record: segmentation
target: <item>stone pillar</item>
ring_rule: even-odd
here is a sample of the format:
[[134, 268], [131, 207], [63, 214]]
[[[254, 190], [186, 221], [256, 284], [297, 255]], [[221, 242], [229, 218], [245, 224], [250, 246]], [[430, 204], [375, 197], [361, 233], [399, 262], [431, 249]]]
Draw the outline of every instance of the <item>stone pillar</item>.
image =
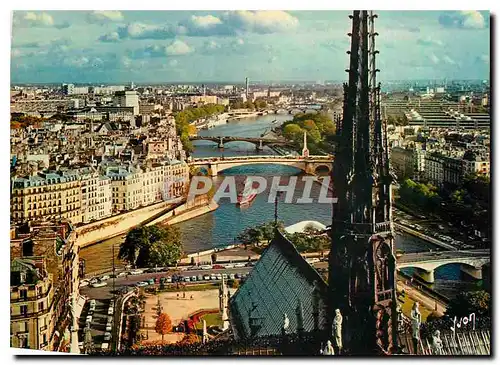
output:
[[259, 150], [263, 150], [263, 147], [262, 140], [259, 140], [259, 145], [256, 146], [256, 149]]
[[220, 143], [219, 141], [218, 147], [219, 149], [223, 149], [224, 148], [223, 137], [220, 137]]
[[462, 264], [464, 265], [461, 265], [461, 271], [465, 273], [473, 278], [477, 280], [482, 280], [483, 277], [482, 272], [482, 267], [474, 267], [466, 264]]
[[415, 271], [415, 274], [428, 283], [433, 283], [435, 282], [434, 273], [434, 269], [430, 270], [426, 270], [417, 268]]

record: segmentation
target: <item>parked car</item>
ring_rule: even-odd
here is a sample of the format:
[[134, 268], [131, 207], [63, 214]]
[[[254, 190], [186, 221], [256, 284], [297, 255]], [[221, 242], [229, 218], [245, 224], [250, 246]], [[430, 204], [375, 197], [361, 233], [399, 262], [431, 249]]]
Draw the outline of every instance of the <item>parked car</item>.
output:
[[104, 342], [103, 344], [102, 342], [101, 349], [102, 350], [104, 350], [105, 351], [109, 349], [109, 344], [108, 342]]
[[92, 321], [92, 315], [88, 315], [86, 318], [86, 324], [89, 323], [93, 322]]
[[105, 282], [100, 281], [102, 282], [97, 282], [91, 285], [92, 287], [97, 288], [106, 286], [108, 284]]
[[245, 263], [236, 263], [235, 265], [234, 263], [234, 268], [240, 268], [245, 267]]
[[229, 279], [230, 279], [234, 280], [235, 278], [235, 274], [231, 273], [230, 275], [229, 273]]
[[109, 342], [111, 339], [111, 334], [110, 332], [106, 332], [104, 335], [104, 341]]
[[97, 278], [93, 278], [91, 279], [90, 279], [89, 283], [92, 284], [99, 282], [99, 279]]
[[81, 280], [79, 286], [80, 288], [85, 287], [89, 285], [89, 282], [86, 280]]
[[234, 275], [236, 279], [237, 279], [241, 278], [241, 274], [237, 273], [235, 274]]
[[117, 274], [117, 277], [125, 277], [127, 274], [127, 272], [121, 272]]
[[197, 281], [203, 281], [203, 275], [199, 274], [197, 277]]
[[210, 275], [205, 275], [202, 277], [204, 278], [202, 279], [207, 281], [211, 279]]
[[150, 284], [144, 281], [139, 281], [141, 282], [137, 282], [136, 286], [141, 287], [147, 286]]
[[106, 331], [108, 332], [112, 331], [112, 324], [110, 323], [109, 322], [106, 326]]
[[225, 268], [221, 265], [217, 264], [215, 266], [214, 264], [212, 268], [215, 269], [223, 269]]
[[138, 269], [134, 270], [133, 270], [129, 272], [132, 275], [138, 275], [143, 273], [145, 271]]
[[220, 274], [216, 274], [216, 279], [218, 280], [222, 280], [222, 275]]
[[197, 281], [197, 277], [193, 275], [192, 277], [191, 275], [191, 280], [192, 282], [196, 282]]
[[168, 275], [165, 279], [167, 283], [172, 283], [172, 278], [169, 276]]
[[228, 275], [225, 273], [223, 273], [222, 276], [223, 277], [221, 278], [228, 279]]
[[210, 275], [210, 280], [217, 280], [217, 278], [215, 274], [211, 274], [213, 275]]
[[203, 265], [199, 267], [203, 270], [208, 270], [212, 269], [212, 266], [208, 265]]
[[151, 279], [153, 278], [147, 280], [147, 281], [149, 285], [154, 285], [155, 283], [155, 279]]
[[184, 279], [185, 282], [190, 282], [191, 281], [189, 276], [186, 276]]
[[108, 315], [113, 315], [114, 311], [114, 307], [112, 306], [111, 305], [108, 309]]
[[110, 279], [110, 276], [108, 275], [104, 275], [99, 279], [102, 281]]
[[96, 304], [96, 300], [92, 299], [89, 303], [89, 311], [93, 312], [94, 310], [95, 312]]
[[228, 264], [224, 265], [224, 268], [229, 269], [231, 269], [235, 267], [235, 265], [233, 264]]

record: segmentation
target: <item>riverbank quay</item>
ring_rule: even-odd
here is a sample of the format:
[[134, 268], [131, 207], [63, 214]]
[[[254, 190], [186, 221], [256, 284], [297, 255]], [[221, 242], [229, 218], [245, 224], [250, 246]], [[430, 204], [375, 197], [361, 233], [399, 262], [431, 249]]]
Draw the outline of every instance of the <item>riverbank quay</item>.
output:
[[444, 248], [448, 250], [454, 250], [454, 251], [458, 250], [457, 248], [449, 244], [443, 242], [434, 238], [414, 230], [406, 226], [396, 223], [394, 223], [394, 227], [404, 232], [421, 239], [434, 244], [439, 247]]
[[181, 198], [167, 202], [163, 202], [149, 206], [141, 208], [102, 220], [78, 227], [76, 230], [77, 234], [77, 245], [81, 248], [97, 244], [103, 241], [125, 234], [130, 230], [138, 226], [145, 225], [149, 226], [162, 223], [173, 224], [188, 220], [207, 213], [216, 210], [218, 206], [215, 202], [209, 201], [206, 196], [197, 196], [195, 199], [187, 201]]

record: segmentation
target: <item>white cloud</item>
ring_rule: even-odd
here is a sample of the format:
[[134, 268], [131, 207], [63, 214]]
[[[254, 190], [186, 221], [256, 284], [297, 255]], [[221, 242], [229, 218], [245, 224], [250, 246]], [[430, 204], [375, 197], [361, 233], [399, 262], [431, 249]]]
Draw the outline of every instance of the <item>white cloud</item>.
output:
[[[225, 13], [220, 17], [209, 15], [199, 16], [193, 15], [189, 18], [176, 24], [146, 24], [137, 22], [128, 24], [118, 28], [115, 33], [118, 34], [118, 39], [169, 39], [181, 35], [195, 37], [220, 36], [234, 36], [242, 33], [249, 32], [264, 34], [289, 31], [295, 29], [299, 23], [297, 18], [284, 11], [230, 11]], [[98, 39], [104, 42], [109, 42], [111, 37], [115, 42], [116, 37], [106, 33]]]
[[110, 43], [118, 42], [120, 39], [119, 34], [116, 32], [112, 32], [99, 37], [99, 39], [101, 42]]
[[432, 63], [437, 64], [441, 61], [440, 60], [434, 53], [432, 53], [429, 55], [429, 59], [430, 59]]
[[121, 60], [121, 64], [126, 68], [130, 68], [132, 65], [132, 61], [129, 57], [125, 56], [122, 56], [120, 62]]
[[190, 19], [189, 18], [189, 23], [193, 26], [197, 28], [210, 28], [222, 23], [220, 19], [212, 15], [198, 16], [192, 15]]
[[244, 31], [260, 33], [262, 34], [289, 31], [294, 29], [298, 26], [299, 22], [297, 18], [284, 11], [240, 11], [233, 11], [225, 13], [223, 18], [225, 23], [237, 29], [240, 29]]
[[460, 13], [462, 14], [463, 18], [463, 27], [466, 28], [484, 28], [485, 26], [485, 22], [484, 18], [480, 12], [476, 11], [461, 11]]
[[118, 22], [123, 20], [124, 19], [123, 14], [119, 11], [94, 11], [90, 13], [89, 13], [87, 17], [87, 21], [90, 23], [94, 23], [103, 24], [109, 22]]
[[455, 65], [457, 63], [454, 60], [447, 55], [446, 55], [442, 58], [444, 62], [451, 65]]
[[427, 38], [420, 38], [417, 40], [417, 44], [425, 46], [443, 46], [443, 42], [441, 40], [429, 37], [425, 37]]
[[182, 55], [190, 53], [194, 50], [188, 46], [185, 42], [178, 40], [174, 40], [170, 45], [166, 47], [166, 54], [169, 55]]
[[204, 43], [204, 47], [205, 49], [210, 51], [215, 50], [221, 48], [221, 47], [218, 43], [213, 40], [211, 40]]
[[75, 67], [80, 68], [84, 67], [89, 64], [90, 61], [89, 58], [88, 58], [84, 56], [80, 56], [82, 57], [70, 58], [65, 58], [63, 61], [64, 64], [71, 67]]
[[178, 56], [188, 54], [194, 51], [184, 42], [179, 40], [175, 40], [167, 46], [157, 44], [148, 46], [142, 49], [138, 49], [132, 52], [129, 52], [129, 56], [133, 59], [139, 60], [141, 59], [161, 57], [172, 56]]
[[168, 62], [169, 66], [174, 67], [178, 65], [178, 61], [174, 59], [173, 59]]
[[54, 22], [53, 17], [49, 14], [44, 12], [40, 13], [30, 12], [26, 12], [23, 17], [17, 17], [17, 24], [21, 26], [34, 27], [50, 27], [54, 26]]
[[442, 26], [450, 28], [478, 29], [486, 28], [486, 22], [482, 14], [478, 11], [456, 11], [454, 12], [447, 12], [443, 14], [439, 17], [439, 22]]
[[489, 55], [485, 54], [479, 55], [476, 59], [477, 62], [486, 64], [490, 64], [490, 59]]

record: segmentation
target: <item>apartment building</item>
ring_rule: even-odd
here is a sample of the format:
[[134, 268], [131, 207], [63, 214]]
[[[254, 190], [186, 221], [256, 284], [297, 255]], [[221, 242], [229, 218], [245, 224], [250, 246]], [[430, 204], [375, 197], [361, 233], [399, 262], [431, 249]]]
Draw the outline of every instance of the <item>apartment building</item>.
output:
[[54, 291], [52, 275], [47, 272], [44, 257], [31, 257], [27, 258], [14, 258], [11, 263], [10, 304], [10, 310], [11, 314], [10, 323], [10, 346], [12, 347], [42, 350], [49, 350], [49, 342], [51, 335], [54, 331], [54, 322], [52, 322]]
[[64, 171], [62, 172], [40, 172], [28, 177], [12, 179], [11, 186], [11, 218], [14, 222], [18, 222], [35, 219], [69, 219], [73, 224], [78, 223], [82, 221], [81, 210], [81, 189], [79, 177], [72, 171]]
[[105, 175], [110, 178], [111, 182], [112, 196], [112, 207], [113, 213], [136, 209], [143, 205], [143, 185], [142, 172], [139, 168], [128, 165], [127, 167], [123, 166], [117, 166], [107, 167]]
[[425, 179], [437, 186], [441, 186], [446, 183], [448, 184], [459, 185], [463, 179], [464, 175], [464, 166], [463, 161], [461, 158], [446, 156], [438, 152], [429, 153], [425, 158]]
[[472, 151], [466, 151], [463, 158], [464, 168], [464, 174], [478, 174], [488, 176], [490, 175], [490, 164], [489, 157], [483, 154], [476, 153]]
[[143, 204], [146, 205], [154, 204], [163, 200], [165, 191], [165, 180], [166, 166], [163, 164], [154, 163], [156, 164], [151, 163], [146, 166], [142, 175], [143, 187]]
[[11, 346], [58, 351], [63, 343], [63, 335], [69, 324], [69, 311], [68, 300], [73, 292], [78, 293], [78, 289], [80, 273], [80, 263], [76, 241], [76, 234], [69, 220], [50, 222], [31, 221], [15, 226], [11, 235], [10, 249], [11, 259], [11, 321]]
[[91, 167], [86, 167], [78, 170], [80, 176], [81, 182], [82, 202], [81, 200], [82, 222], [87, 223], [96, 220], [102, 219], [111, 215], [112, 214], [111, 193], [111, 180], [108, 178], [99, 176], [98, 171]]
[[434, 153], [430, 153], [425, 158], [425, 172], [424, 176], [426, 180], [436, 186], [441, 186], [444, 180], [444, 171], [443, 162], [441, 157], [442, 156]]

